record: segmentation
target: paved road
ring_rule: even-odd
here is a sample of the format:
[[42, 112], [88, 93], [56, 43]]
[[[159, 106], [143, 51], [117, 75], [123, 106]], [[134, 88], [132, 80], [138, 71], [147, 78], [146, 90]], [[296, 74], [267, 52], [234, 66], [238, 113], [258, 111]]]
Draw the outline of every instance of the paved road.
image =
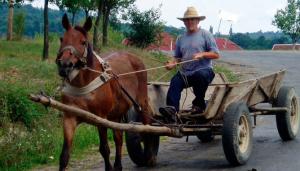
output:
[[[258, 118], [258, 124], [254, 131], [254, 143], [252, 155], [246, 165], [238, 167], [231, 167], [226, 160], [223, 151], [222, 146], [221, 137], [217, 137], [213, 142], [205, 144], [200, 142], [196, 137], [189, 137], [189, 142], [185, 142], [186, 138], [178, 139], [169, 138], [167, 141], [161, 143], [158, 158], [158, 165], [153, 168], [138, 168], [133, 164], [126, 154], [123, 158], [123, 164], [124, 170], [162, 170], [167, 171], [172, 170], [176, 171], [187, 170], [218, 171], [246, 171], [254, 169], [258, 171], [300, 171], [300, 164], [299, 160], [300, 156], [300, 135], [294, 141], [282, 142], [277, 132], [274, 116], [262, 116]], [[250, 65], [254, 66], [261, 73], [268, 73], [282, 69], [287, 69], [287, 74], [285, 78], [284, 83], [295, 87], [299, 95], [300, 93], [300, 63], [300, 53], [290, 52], [275, 52], [253, 51], [245, 51], [241, 52], [222, 52], [222, 60], [235, 63]], [[73, 166], [74, 170], [104, 170], [103, 162], [98, 161], [99, 157], [96, 160], [94, 157], [94, 163], [87, 166], [85, 161], [82, 162], [81, 166], [86, 165], [83, 167], [79, 167]]]
[[286, 52], [282, 51], [278, 52], [274, 51], [241, 51], [239, 52], [222, 52], [222, 60], [229, 62], [237, 63], [242, 64], [249, 65], [254, 67], [261, 73], [268, 73], [277, 71], [281, 69], [286, 69], [287, 73], [284, 80], [284, 84], [292, 86], [296, 87], [295, 88], [299, 95], [300, 93], [300, 66], [299, 68], [300, 62], [300, 52]]

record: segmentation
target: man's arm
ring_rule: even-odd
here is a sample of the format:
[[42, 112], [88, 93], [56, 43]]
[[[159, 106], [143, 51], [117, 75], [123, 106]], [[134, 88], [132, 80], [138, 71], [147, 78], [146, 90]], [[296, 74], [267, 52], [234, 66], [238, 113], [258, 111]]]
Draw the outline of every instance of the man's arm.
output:
[[193, 59], [200, 59], [205, 58], [214, 59], [218, 59], [219, 58], [219, 54], [215, 52], [200, 52], [198, 53], [197, 53], [193, 55]]

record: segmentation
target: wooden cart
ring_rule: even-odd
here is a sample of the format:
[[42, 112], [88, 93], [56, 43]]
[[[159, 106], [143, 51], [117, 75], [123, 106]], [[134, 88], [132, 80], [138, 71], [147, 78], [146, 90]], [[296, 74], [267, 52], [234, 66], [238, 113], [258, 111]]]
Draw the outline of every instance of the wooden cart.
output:
[[[182, 92], [181, 105], [183, 110], [178, 113], [176, 118], [176, 122], [171, 124], [153, 123], [153, 126], [166, 126], [175, 130], [175, 135], [179, 137], [195, 135], [203, 142], [207, 142], [212, 141], [215, 135], [222, 135], [222, 142], [225, 155], [230, 164], [235, 165], [240, 165], [245, 163], [250, 156], [252, 149], [252, 129], [256, 122], [256, 117], [260, 115], [276, 115], [276, 121], [279, 134], [283, 141], [294, 139], [297, 134], [299, 127], [299, 104], [295, 90], [291, 87], [281, 86], [285, 71], [281, 71], [267, 75], [254, 79], [236, 83], [229, 83], [224, 75], [218, 73], [206, 93], [207, 107], [204, 113], [198, 114], [192, 114], [185, 110], [189, 108], [193, 99], [193, 93], [189, 90]], [[155, 82], [149, 84], [148, 88], [151, 107], [156, 115], [160, 115], [158, 111], [159, 107], [165, 106], [166, 97], [166, 93], [168, 89], [168, 83]], [[126, 138], [129, 155], [133, 161], [136, 161], [135, 155], [137, 152], [134, 147], [138, 145], [135, 140], [136, 140], [137, 133], [127, 133]], [[137, 121], [137, 115], [134, 111], [130, 111], [128, 121]], [[249, 118], [253, 115], [253, 119]]]
[[[176, 123], [166, 123], [160, 120], [155, 120], [152, 125], [142, 125], [140, 117], [133, 109], [129, 111], [123, 123], [115, 123], [101, 118], [80, 109], [75, 109], [43, 96], [31, 96], [32, 100], [49, 105], [58, 109], [71, 112], [78, 116], [90, 120], [92, 124], [105, 126], [111, 128], [126, 131], [126, 144], [129, 155], [133, 162], [141, 166], [145, 165], [146, 152], [144, 143], [148, 143], [152, 144], [150, 147], [154, 155], [157, 155], [159, 144], [159, 136], [183, 137], [184, 136], [197, 136], [201, 141], [206, 142], [212, 141], [215, 135], [221, 135], [224, 152], [226, 157], [230, 164], [235, 165], [240, 165], [246, 163], [251, 154], [252, 148], [252, 129], [256, 122], [256, 117], [260, 115], [276, 115], [276, 121], [279, 134], [281, 138], [285, 141], [294, 139], [297, 134], [299, 127], [299, 103], [294, 87], [281, 86], [285, 71], [283, 70], [254, 79], [236, 83], [229, 83], [223, 74], [217, 74], [213, 82], [206, 93], [207, 107], [203, 113], [196, 114], [192, 114], [187, 110], [193, 98], [193, 93], [189, 91], [183, 92], [181, 105], [183, 110], [176, 114]], [[150, 105], [156, 116], [160, 115], [158, 111], [159, 107], [165, 106], [166, 97], [166, 93], [168, 89], [168, 83], [159, 83], [149, 83], [148, 88], [150, 101]], [[151, 133], [153, 138], [143, 141], [142, 135]], [[253, 119], [249, 118], [253, 115]]]

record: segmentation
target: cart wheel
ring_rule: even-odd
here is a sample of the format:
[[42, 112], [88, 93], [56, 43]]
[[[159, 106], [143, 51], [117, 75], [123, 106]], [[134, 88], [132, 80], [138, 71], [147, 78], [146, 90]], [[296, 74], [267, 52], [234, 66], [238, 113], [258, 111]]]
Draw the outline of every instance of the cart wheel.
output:
[[277, 127], [280, 137], [285, 141], [289, 140], [293, 140], [296, 136], [298, 132], [299, 128], [299, 118], [300, 120], [299, 113], [299, 104], [295, 91], [295, 89], [291, 87], [283, 86], [279, 90], [275, 106], [280, 107], [286, 107], [290, 110], [288, 112], [278, 113], [276, 115], [276, 119]]
[[213, 135], [211, 130], [209, 130], [207, 131], [201, 132], [196, 135], [198, 138], [202, 143], [206, 143], [210, 142], [214, 140], [214, 135]]
[[252, 150], [252, 137], [253, 139], [252, 130], [252, 126], [251, 122], [248, 108], [245, 103], [233, 103], [228, 106], [224, 115], [223, 131], [222, 136], [222, 140], [223, 148], [226, 158], [230, 164], [235, 166], [245, 164], [251, 154]]
[[[156, 163], [156, 159], [158, 151], [159, 145], [159, 136], [154, 135], [150, 134], [143, 134], [132, 132], [126, 132], [125, 135], [126, 144], [128, 153], [131, 159], [136, 165], [141, 166], [154, 166]], [[128, 113], [126, 114], [128, 115], [127, 122], [137, 122], [141, 121], [141, 119], [138, 114], [134, 109], [130, 109]]]

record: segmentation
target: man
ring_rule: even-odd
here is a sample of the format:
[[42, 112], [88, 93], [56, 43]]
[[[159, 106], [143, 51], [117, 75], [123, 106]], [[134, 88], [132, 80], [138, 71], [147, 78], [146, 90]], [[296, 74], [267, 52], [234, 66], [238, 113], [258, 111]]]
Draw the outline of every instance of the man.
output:
[[165, 116], [172, 117], [174, 120], [175, 113], [179, 111], [179, 107], [180, 103], [181, 93], [184, 88], [192, 87], [195, 95], [196, 96], [192, 103], [192, 114], [197, 113], [201, 113], [205, 111], [206, 105], [204, 99], [205, 93], [209, 84], [210, 84], [213, 79], [215, 75], [212, 69], [212, 59], [219, 59], [219, 51], [216, 44], [215, 40], [209, 32], [198, 27], [199, 22], [205, 19], [205, 16], [199, 16], [197, 10], [193, 7], [188, 7], [184, 14], [183, 18], [177, 18], [183, 21], [186, 28], [186, 33], [178, 38], [176, 43], [176, 47], [174, 59], [166, 63], [165, 68], [170, 70], [176, 67], [177, 63], [186, 61], [194, 59], [196, 61], [188, 62], [184, 63], [180, 65], [180, 69], [174, 77], [171, 80], [169, 89], [167, 95], [167, 107], [159, 109], [160, 113]]

